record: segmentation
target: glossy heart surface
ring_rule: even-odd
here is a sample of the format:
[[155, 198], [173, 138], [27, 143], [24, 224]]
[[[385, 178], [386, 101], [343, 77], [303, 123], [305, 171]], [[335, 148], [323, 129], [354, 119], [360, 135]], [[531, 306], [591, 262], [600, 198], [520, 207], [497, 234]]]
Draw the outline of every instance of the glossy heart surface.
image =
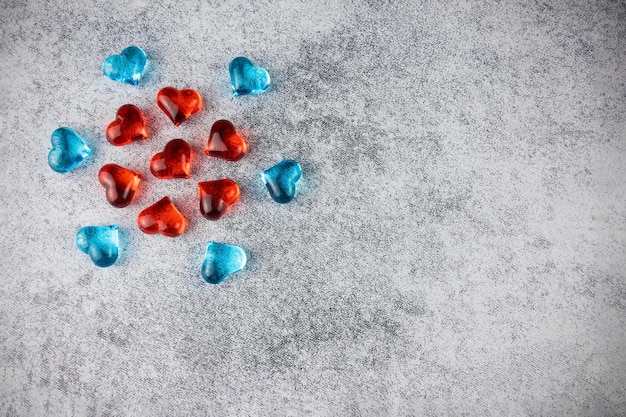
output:
[[116, 119], [107, 126], [106, 133], [107, 140], [112, 144], [116, 146], [121, 146], [129, 144], [135, 141], [145, 140], [147, 137], [145, 116], [137, 106], [131, 104], [127, 104], [120, 107], [116, 114]]
[[146, 54], [141, 48], [134, 46], [129, 46], [122, 51], [119, 55], [112, 55], [106, 58], [103, 64], [103, 74], [112, 80], [133, 85], [138, 85], [143, 75], [147, 60]]
[[236, 182], [230, 179], [223, 179], [198, 183], [199, 198], [200, 204], [200, 211], [203, 216], [210, 220], [216, 220], [220, 218], [227, 212], [231, 205], [237, 201], [240, 195], [240, 189]]
[[189, 118], [194, 114], [202, 109], [202, 99], [197, 91], [190, 89], [177, 90], [175, 87], [165, 87], [158, 92], [156, 101], [158, 106], [170, 119], [177, 126]]
[[55, 171], [61, 173], [67, 173], [83, 162], [87, 158], [93, 154], [91, 150], [79, 135], [73, 129], [66, 127], [57, 128], [52, 134], [51, 139], [52, 148], [49, 153], [48, 158], [49, 166]]
[[106, 189], [106, 198], [111, 205], [118, 208], [122, 208], [128, 206], [131, 202], [142, 179], [141, 174], [115, 164], [107, 164], [100, 169], [98, 176], [100, 184]]
[[254, 65], [252, 61], [245, 57], [237, 57], [230, 62], [229, 67], [229, 71], [232, 87], [233, 95], [238, 96], [252, 94], [259, 94], [265, 92], [270, 86], [271, 82], [269, 74], [265, 69]]
[[158, 153], [153, 156], [150, 163], [150, 169], [153, 175], [160, 179], [184, 178], [189, 179], [191, 171], [191, 148], [189, 144], [182, 139], [174, 139], [166, 144], [164, 151]]
[[296, 161], [287, 159], [280, 162], [274, 166], [264, 171], [259, 174], [273, 200], [278, 203], [287, 203], [293, 200], [296, 193], [296, 184], [301, 177], [301, 167]]
[[235, 161], [241, 159], [247, 151], [246, 144], [241, 136], [237, 132], [233, 124], [227, 120], [217, 120], [212, 126], [209, 137], [204, 151], [205, 155], [217, 157], [230, 161]]
[[119, 250], [119, 237], [117, 225], [108, 225], [106, 226], [85, 226], [78, 231], [75, 237], [76, 246], [83, 252], [89, 255], [92, 261], [96, 266], [104, 268], [112, 265], [117, 261]]
[[201, 275], [206, 282], [213, 284], [218, 284], [228, 277], [228, 276], [241, 270], [245, 267], [247, 260], [245, 252], [239, 246], [209, 241], [202, 266], [201, 271]]
[[186, 226], [186, 222], [184, 218], [174, 205], [168, 195], [151, 206], [145, 209], [138, 215], [137, 224], [141, 231], [147, 234], [161, 234], [170, 237], [177, 237], [184, 233]]

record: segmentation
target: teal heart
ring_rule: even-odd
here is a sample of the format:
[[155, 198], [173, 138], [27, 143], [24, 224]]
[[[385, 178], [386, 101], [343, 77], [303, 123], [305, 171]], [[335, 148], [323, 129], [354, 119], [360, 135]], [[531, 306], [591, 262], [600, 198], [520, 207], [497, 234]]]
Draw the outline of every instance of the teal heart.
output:
[[120, 55], [111, 55], [104, 61], [103, 68], [103, 73], [109, 78], [116, 81], [133, 85], [138, 85], [140, 81], [144, 71], [147, 59], [146, 55], [141, 48], [134, 46], [129, 46], [122, 51]]
[[230, 62], [229, 67], [229, 72], [234, 96], [238, 96], [252, 94], [260, 94], [267, 90], [270, 86], [270, 77], [267, 71], [263, 68], [255, 66], [251, 60], [245, 57], [237, 57]]
[[75, 239], [76, 246], [83, 252], [89, 255], [92, 261], [96, 266], [104, 268], [113, 265], [116, 261], [118, 257], [119, 247], [118, 225], [109, 225], [107, 226], [86, 226], [80, 229], [77, 233]]
[[230, 275], [243, 269], [247, 261], [246, 253], [239, 246], [210, 241], [209, 240], [201, 270], [201, 275], [206, 282], [213, 284], [217, 284], [221, 282]]
[[55, 171], [61, 173], [67, 173], [83, 162], [87, 158], [92, 154], [91, 150], [83, 140], [73, 129], [66, 127], [57, 128], [52, 134], [51, 139], [52, 148], [49, 153], [48, 158], [49, 166]]
[[294, 197], [296, 193], [296, 184], [301, 177], [301, 167], [296, 161], [287, 159], [282, 161], [270, 168], [264, 171], [259, 174], [273, 200], [280, 204], [290, 202]]

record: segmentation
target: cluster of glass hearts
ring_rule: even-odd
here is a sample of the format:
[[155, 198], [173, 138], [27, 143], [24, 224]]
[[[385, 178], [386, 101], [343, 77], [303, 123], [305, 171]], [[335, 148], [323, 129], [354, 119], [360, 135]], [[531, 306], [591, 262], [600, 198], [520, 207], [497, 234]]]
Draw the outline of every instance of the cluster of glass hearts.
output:
[[[115, 264], [119, 251], [118, 225], [88, 226], [79, 229], [75, 241], [78, 248], [89, 256], [96, 266], [107, 267]], [[75, 131], [68, 127], [61, 127], [53, 132], [51, 139], [52, 147], [48, 156], [49, 165], [55, 172], [68, 173], [92, 155], [91, 149]], [[184, 233], [187, 222], [167, 195], [140, 212], [137, 219], [138, 228], [145, 233], [176, 237]], [[143, 179], [140, 173], [110, 162], [101, 168], [98, 175], [99, 182], [104, 188], [107, 201], [114, 207], [123, 208], [131, 204], [135, 194]], [[225, 215], [240, 196], [240, 188], [233, 179], [223, 178], [215, 180], [198, 182], [199, 211], [206, 219], [215, 221]], [[244, 267], [246, 262], [246, 253], [238, 246], [209, 241], [201, 270], [202, 277], [209, 283], [218, 283]], [[166, 144], [162, 151], [153, 155], [149, 162], [150, 171], [157, 179], [191, 178], [191, 147], [184, 139], [173, 139]], [[109, 143], [115, 146], [125, 146], [148, 138], [145, 116], [137, 106], [128, 103], [118, 109], [115, 120], [107, 126], [105, 136]], [[231, 161], [240, 160], [247, 152], [247, 143], [233, 124], [226, 120], [217, 120], [212, 126], [204, 148], [205, 155]], [[279, 203], [289, 203], [296, 196], [296, 184], [301, 176], [300, 164], [287, 158], [259, 174], [272, 199]], [[166, 87], [157, 92], [156, 104], [177, 127], [203, 108], [202, 99], [198, 92], [192, 89], [179, 90], [173, 87]], [[143, 75], [147, 60], [145, 53], [139, 47], [131, 46], [123, 50], [121, 54], [108, 57], [103, 64], [103, 73], [112, 80], [138, 86]], [[265, 69], [255, 66], [247, 57], [236, 57], [228, 66], [234, 96], [263, 93], [270, 87], [270, 77]]]

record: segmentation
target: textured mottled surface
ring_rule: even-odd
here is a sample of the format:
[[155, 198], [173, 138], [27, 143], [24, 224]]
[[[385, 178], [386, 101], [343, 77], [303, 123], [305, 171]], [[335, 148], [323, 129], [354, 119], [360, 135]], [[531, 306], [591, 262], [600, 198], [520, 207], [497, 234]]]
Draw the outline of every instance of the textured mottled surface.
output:
[[[9, 416], [358, 415], [562, 415], [614, 416], [626, 414], [626, 5], [616, 1], [493, 2], [369, 1], [99, 2], [3, 0], [0, 9], [0, 193], [0, 414]], [[123, 250], [115, 267], [99, 270], [74, 247], [74, 235], [82, 225], [119, 223]], [[46, 166], [51, 131], [65, 125], [73, 127], [95, 149], [91, 161], [65, 176]], [[248, 251], [248, 268], [218, 286], [203, 284], [200, 268], [208, 239], [236, 244]], [[206, 222], [197, 209], [197, 182], [229, 176], [241, 185], [243, 201], [219, 222]], [[190, 222], [187, 233], [176, 239], [141, 234], [134, 223], [138, 212], [168, 194]], [[195, 159], [190, 180], [156, 181], [149, 172], [148, 161], [169, 140], [181, 137], [192, 143]], [[302, 186], [296, 200], [285, 206], [272, 202], [256, 174], [284, 158], [298, 159], [303, 168]], [[225, 117], [247, 133], [250, 153], [233, 164], [201, 155], [212, 122]], [[103, 133], [119, 106], [133, 102], [148, 114], [151, 139], [118, 149], [108, 144]], [[99, 168], [113, 162], [145, 175], [135, 203], [123, 210], [109, 206], [97, 178]], [[139, 87], [116, 83], [101, 75], [102, 60], [132, 44], [142, 47], [150, 57], [149, 71]], [[232, 98], [227, 65], [237, 55], [246, 55], [270, 72], [274, 86], [261, 96]], [[155, 93], [166, 85], [199, 90], [207, 108], [177, 128], [156, 108]]]

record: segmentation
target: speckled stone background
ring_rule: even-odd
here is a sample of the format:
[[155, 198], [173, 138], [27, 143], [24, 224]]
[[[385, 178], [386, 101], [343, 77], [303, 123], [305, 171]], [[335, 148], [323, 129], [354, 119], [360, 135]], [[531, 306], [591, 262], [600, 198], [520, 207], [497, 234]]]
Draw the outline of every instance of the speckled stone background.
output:
[[[626, 4], [618, 1], [490, 2], [371, 1], [114, 1], [3, 1], [0, 11], [0, 193], [0, 414], [11, 416], [271, 416], [277, 415], [362, 416], [446, 415], [617, 416], [626, 414]], [[84, 224], [120, 224], [124, 251], [115, 267], [99, 270], [74, 245], [74, 233]], [[55, 173], [46, 165], [51, 131], [65, 125], [75, 128], [96, 150], [90, 162], [65, 176]], [[217, 287], [202, 283], [199, 271], [208, 239], [240, 244], [249, 254], [248, 268]], [[243, 199], [226, 218], [214, 223], [202, 219], [197, 209], [196, 182], [229, 176], [241, 184]], [[288, 156], [300, 160], [305, 175], [297, 199], [289, 205], [273, 204], [256, 175], [259, 171]], [[137, 200], [125, 210], [109, 206], [96, 176], [100, 167], [110, 161], [136, 169], [145, 176]], [[176, 239], [141, 234], [135, 224], [138, 212], [168, 194], [189, 221], [188, 232]], [[179, 137], [191, 141], [195, 158], [191, 180], [157, 181], [149, 172], [148, 161], [168, 140]], [[107, 144], [103, 133], [119, 105], [135, 103], [149, 115], [151, 139], [119, 149]], [[250, 153], [236, 164], [201, 155], [212, 122], [226, 117], [247, 133]], [[131, 44], [143, 47], [151, 59], [149, 72], [139, 88], [116, 83], [101, 74], [102, 60]], [[273, 75], [273, 88], [261, 96], [232, 98], [226, 65], [237, 55], [247, 55]], [[168, 85], [198, 89], [207, 109], [177, 128], [155, 107], [156, 91]]]

